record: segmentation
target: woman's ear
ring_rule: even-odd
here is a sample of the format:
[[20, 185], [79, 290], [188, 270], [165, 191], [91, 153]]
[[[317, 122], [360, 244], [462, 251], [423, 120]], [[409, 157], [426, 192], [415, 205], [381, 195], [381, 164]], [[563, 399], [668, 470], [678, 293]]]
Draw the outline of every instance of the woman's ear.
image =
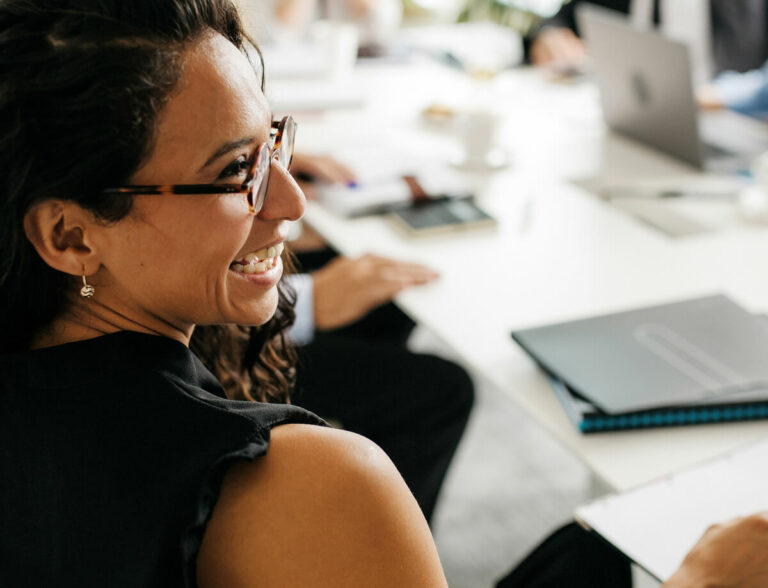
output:
[[71, 275], [79, 276], [84, 274], [89, 275], [96, 272], [100, 264], [91, 236], [97, 229], [97, 223], [92, 214], [71, 201], [47, 200], [32, 207], [24, 217], [24, 228], [26, 236], [42, 259], [52, 268]]

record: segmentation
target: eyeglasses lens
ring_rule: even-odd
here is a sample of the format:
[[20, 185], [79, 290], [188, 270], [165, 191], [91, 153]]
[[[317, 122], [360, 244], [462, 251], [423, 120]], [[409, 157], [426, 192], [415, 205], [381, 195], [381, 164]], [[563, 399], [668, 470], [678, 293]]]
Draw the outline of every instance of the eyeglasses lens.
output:
[[279, 147], [277, 155], [278, 161], [284, 169], [289, 170], [293, 156], [294, 142], [297, 125], [292, 117], [287, 117], [282, 133]]
[[267, 189], [267, 180], [270, 164], [269, 150], [264, 146], [258, 152], [254, 163], [253, 178], [248, 195], [248, 203], [253, 213], [256, 214], [260, 211], [263, 205]]
[[[263, 205], [268, 187], [268, 179], [270, 167], [270, 150], [266, 144], [259, 149], [253, 165], [248, 196], [248, 204], [253, 214], [258, 214]], [[284, 120], [280, 134], [280, 141], [276, 151], [273, 156], [285, 170], [289, 170], [293, 155], [294, 142], [297, 125], [292, 117], [288, 116]]]

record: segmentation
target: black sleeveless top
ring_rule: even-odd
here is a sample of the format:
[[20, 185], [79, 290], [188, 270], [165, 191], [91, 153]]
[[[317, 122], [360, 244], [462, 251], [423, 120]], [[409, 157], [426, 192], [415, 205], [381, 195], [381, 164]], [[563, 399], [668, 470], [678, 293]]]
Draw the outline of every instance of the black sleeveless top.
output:
[[195, 561], [205, 527], [213, 511], [224, 471], [236, 460], [252, 460], [267, 453], [271, 427], [285, 423], [323, 424], [320, 419], [298, 407], [226, 400], [219, 382], [183, 344], [166, 338], [131, 332], [122, 332], [85, 341], [0, 357], [0, 586], [19, 587], [196, 587]]

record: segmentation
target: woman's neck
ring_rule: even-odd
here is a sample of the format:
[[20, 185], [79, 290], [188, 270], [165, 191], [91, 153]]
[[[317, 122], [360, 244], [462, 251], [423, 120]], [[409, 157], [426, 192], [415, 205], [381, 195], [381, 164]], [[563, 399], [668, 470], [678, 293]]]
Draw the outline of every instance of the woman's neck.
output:
[[30, 347], [34, 349], [48, 347], [90, 339], [121, 331], [132, 331], [168, 337], [188, 345], [192, 334], [193, 326], [183, 330], [161, 320], [149, 320], [141, 321], [133, 319], [101, 304], [92, 299], [87, 302], [87, 306], [77, 303], [63, 315], [55, 320], [33, 340]]

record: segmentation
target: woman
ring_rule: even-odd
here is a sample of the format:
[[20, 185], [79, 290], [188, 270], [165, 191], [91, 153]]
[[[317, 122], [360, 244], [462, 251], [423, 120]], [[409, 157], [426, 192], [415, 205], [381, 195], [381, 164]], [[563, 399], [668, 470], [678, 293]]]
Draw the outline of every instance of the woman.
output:
[[[247, 375], [258, 379], [256, 396], [288, 390], [279, 342], [288, 316], [278, 287], [287, 221], [301, 217], [305, 199], [287, 171], [293, 127], [289, 119], [277, 131], [273, 162], [271, 116], [234, 8], [227, 1], [13, 0], [0, 3], [0, 92], [2, 205], [2, 358], [0, 366], [0, 582], [9, 586], [197, 586], [282, 585], [445, 585], [438, 559], [423, 515], [386, 456], [366, 439], [316, 426], [321, 421], [298, 408], [223, 400], [221, 387], [186, 348], [195, 325], [262, 325], [271, 338], [258, 355], [259, 334], [252, 337]], [[197, 347], [210, 353], [206, 362], [235, 377], [241, 358], [213, 356], [241, 345], [220, 329]]]
[[[286, 221], [301, 217], [305, 199], [288, 173], [294, 124], [287, 118], [274, 128], [235, 10], [227, 0], [0, 0], [0, 248], [0, 489], [0, 580], [6, 586], [446, 586], [424, 517], [384, 453], [361, 437], [325, 428], [309, 413], [290, 406], [225, 400], [221, 385], [187, 348], [195, 325], [259, 325], [255, 333], [208, 327], [196, 348], [230, 387], [235, 381], [259, 398], [283, 395], [291, 384], [281, 342], [291, 312], [278, 286]], [[747, 548], [765, 551], [764, 529], [754, 525], [745, 548], [734, 556], [734, 532], [710, 536], [681, 569], [689, 586], [732, 563], [743, 574], [767, 569]]]

